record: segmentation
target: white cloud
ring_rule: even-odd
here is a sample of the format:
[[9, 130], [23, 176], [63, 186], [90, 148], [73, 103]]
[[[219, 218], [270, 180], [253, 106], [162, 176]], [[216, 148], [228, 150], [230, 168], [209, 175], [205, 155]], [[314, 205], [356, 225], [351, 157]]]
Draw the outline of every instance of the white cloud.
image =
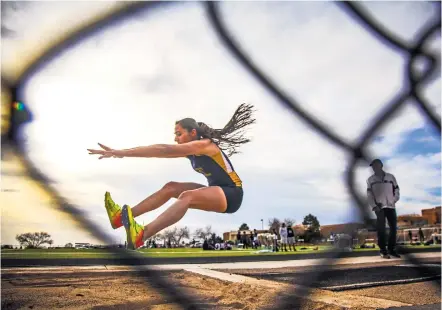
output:
[[[203, 8], [195, 4], [186, 4], [159, 14], [139, 16], [111, 28], [83, 42], [51, 63], [26, 86], [26, 100], [35, 112], [37, 121], [28, 128], [30, 156], [58, 183], [57, 187], [70, 199], [89, 211], [92, 219], [104, 227], [108, 227], [101, 204], [104, 191], [110, 189], [118, 201], [134, 205], [170, 180], [204, 182], [203, 178], [192, 171], [187, 159], [131, 159], [98, 161], [87, 154], [86, 149], [98, 142], [122, 148], [155, 143], [173, 143], [173, 123], [178, 119], [190, 116], [217, 127], [224, 126], [240, 102], [252, 102], [257, 108], [257, 124], [249, 131], [254, 141], [242, 148], [242, 154], [232, 157], [233, 164], [244, 181], [245, 195], [243, 206], [235, 215], [220, 215], [191, 210], [179, 224], [196, 228], [210, 224], [219, 232], [236, 228], [245, 221], [252, 227], [260, 227], [260, 219], [294, 217], [299, 223], [308, 212], [317, 215], [322, 223], [331, 224], [348, 219], [350, 201], [343, 179], [348, 157], [344, 152], [331, 145], [285, 109], [250, 77], [224, 49], [205, 20]], [[351, 20], [333, 4], [316, 2], [252, 3], [222, 3], [222, 11], [226, 22], [248, 52], [285, 90], [348, 142], [355, 141], [402, 85], [405, 61], [402, 56], [384, 47]], [[377, 156], [393, 156], [388, 165], [401, 183], [402, 195], [417, 201], [405, 207], [420, 212], [420, 206], [431, 206], [435, 200], [424, 191], [429, 187], [440, 186], [440, 168], [433, 168], [434, 158], [417, 157], [410, 160], [394, 152], [410, 131], [424, 126], [424, 118], [412, 107], [406, 107], [379, 134], [385, 139], [372, 144], [370, 151]], [[422, 4], [370, 4], [373, 10], [405, 37], [421, 26], [429, 15]], [[439, 79], [426, 94], [440, 112], [440, 84]], [[364, 166], [364, 172], [357, 171], [358, 189], [364, 193], [368, 168]], [[142, 217], [146, 223], [163, 211], [164, 207]], [[122, 232], [112, 232], [116, 237]]]

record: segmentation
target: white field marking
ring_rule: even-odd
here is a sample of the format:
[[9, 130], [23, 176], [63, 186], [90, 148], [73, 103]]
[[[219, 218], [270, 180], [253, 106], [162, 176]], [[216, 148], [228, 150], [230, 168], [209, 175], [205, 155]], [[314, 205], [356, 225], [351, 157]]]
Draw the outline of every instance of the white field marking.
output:
[[418, 282], [434, 279], [440, 278], [440, 275], [434, 275], [436, 276], [431, 276], [415, 278], [407, 279], [402, 279], [387, 281], [379, 281], [360, 283], [351, 284], [345, 285], [333, 286], [325, 287], [321, 287], [321, 289], [326, 290], [342, 290], [357, 289], [370, 287], [377, 286], [383, 286], [395, 284], [405, 284], [409, 283]]

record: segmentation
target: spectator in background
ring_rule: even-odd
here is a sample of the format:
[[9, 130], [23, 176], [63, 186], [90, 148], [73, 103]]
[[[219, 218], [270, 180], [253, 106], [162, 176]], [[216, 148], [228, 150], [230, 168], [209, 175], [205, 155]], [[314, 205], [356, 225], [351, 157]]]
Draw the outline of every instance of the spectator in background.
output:
[[203, 250], [215, 250], [215, 246], [212, 244], [210, 244], [210, 240], [204, 239], [203, 246], [202, 245]]
[[267, 239], [268, 241], [269, 247], [271, 247], [274, 251], [274, 244], [275, 232], [274, 234], [273, 230], [269, 230], [268, 232], [269, 234]]
[[254, 248], [257, 249], [259, 245], [258, 234], [256, 229], [254, 229], [253, 234], [253, 240], [252, 238], [253, 242]]
[[[377, 225], [378, 245], [380, 249], [380, 257], [389, 259], [390, 255], [398, 258], [401, 256], [396, 252], [397, 224], [397, 217], [395, 205], [400, 198], [400, 194], [399, 187], [395, 178], [392, 174], [388, 173], [383, 170], [383, 164], [380, 159], [376, 159], [371, 162], [370, 166], [372, 167], [374, 174], [367, 179], [367, 193], [368, 203], [377, 216]], [[388, 242], [388, 253], [387, 251], [385, 222], [387, 219], [390, 230]]]
[[291, 226], [287, 226], [287, 242], [290, 250], [293, 245], [293, 251], [296, 251], [295, 244], [295, 234], [293, 228]]
[[255, 248], [254, 243], [254, 235], [253, 231], [250, 231], [250, 234], [248, 238], [248, 241], [250, 241], [250, 244], [253, 250]]
[[241, 235], [240, 231], [238, 231], [237, 236], [237, 240], [236, 245], [238, 246], [239, 243], [241, 243]]
[[423, 243], [425, 238], [424, 239], [424, 234], [421, 227], [419, 227], [419, 233], [418, 231], [419, 235], [419, 238], [421, 243]]
[[247, 245], [247, 236], [245, 231], [243, 231], [243, 234], [241, 236], [241, 240], [243, 244], [243, 249], [247, 249], [248, 248]]
[[280, 228], [279, 233], [281, 240], [281, 249], [282, 251], [284, 247], [284, 251], [287, 251], [287, 228], [285, 224], [286, 223], [282, 223]]
[[410, 245], [413, 241], [412, 231], [410, 230], [409, 229], [408, 234], [410, 242]]
[[224, 249], [227, 250], [232, 250], [232, 246], [227, 242], [225, 242], [224, 245]]
[[279, 251], [278, 246], [278, 234], [275, 228], [273, 230], [273, 252], [277, 252]]
[[329, 240], [330, 238], [331, 245], [334, 245], [335, 237], [335, 236], [333, 232], [331, 232], [330, 235]]
[[209, 245], [207, 239], [204, 239], [203, 246], [202, 245], [203, 250], [209, 250]]

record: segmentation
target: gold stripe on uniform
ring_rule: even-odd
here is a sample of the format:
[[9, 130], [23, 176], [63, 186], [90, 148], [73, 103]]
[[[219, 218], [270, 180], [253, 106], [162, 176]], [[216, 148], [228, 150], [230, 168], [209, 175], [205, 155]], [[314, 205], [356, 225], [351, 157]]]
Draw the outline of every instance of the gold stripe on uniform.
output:
[[219, 166], [223, 168], [223, 169], [229, 176], [234, 183], [235, 185], [240, 187], [242, 186], [242, 182], [241, 180], [235, 171], [229, 172], [227, 170], [226, 164], [224, 160], [221, 152], [219, 152], [212, 156], [211, 157]]

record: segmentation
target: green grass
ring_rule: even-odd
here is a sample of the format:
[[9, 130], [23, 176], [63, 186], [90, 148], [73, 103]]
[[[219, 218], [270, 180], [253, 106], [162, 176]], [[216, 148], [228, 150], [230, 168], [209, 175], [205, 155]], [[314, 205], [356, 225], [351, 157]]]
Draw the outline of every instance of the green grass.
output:
[[[107, 258], [124, 256], [124, 253], [111, 253], [106, 250], [98, 249], [30, 249], [28, 250], [2, 250], [2, 258], [27, 259], [61, 258]], [[235, 249], [227, 251], [204, 251], [198, 248], [189, 248], [167, 249], [162, 248], [158, 249], [144, 249], [136, 251], [146, 257], [157, 257], [161, 258], [182, 257], [214, 257], [245, 256], [268, 255], [282, 255], [318, 252], [319, 251], [308, 250], [304, 250], [296, 252], [285, 252], [271, 253], [255, 254], [256, 250], [239, 250]]]
[[[283, 255], [294, 254], [299, 255], [323, 252], [330, 248], [330, 246], [319, 246], [319, 250], [312, 250], [313, 247], [307, 247], [309, 250], [300, 250], [301, 247], [297, 247], [298, 252], [291, 252], [263, 253], [257, 254], [255, 250], [239, 250], [235, 249], [227, 251], [204, 251], [200, 248], [154, 249], [144, 249], [137, 251], [147, 257], [169, 258], [176, 257], [223, 257], [279, 255]], [[2, 258], [15, 259], [43, 259], [54, 258], [69, 259], [92, 258], [117, 258], [123, 256], [125, 253], [111, 253], [106, 250], [100, 249], [74, 249], [65, 248], [61, 249], [34, 249], [18, 250], [2, 249], [1, 254]], [[434, 246], [411, 246], [414, 250], [426, 249], [430, 247], [435, 247], [441, 249], [440, 245]], [[354, 252], [378, 251], [376, 247], [375, 249], [355, 249]]]

